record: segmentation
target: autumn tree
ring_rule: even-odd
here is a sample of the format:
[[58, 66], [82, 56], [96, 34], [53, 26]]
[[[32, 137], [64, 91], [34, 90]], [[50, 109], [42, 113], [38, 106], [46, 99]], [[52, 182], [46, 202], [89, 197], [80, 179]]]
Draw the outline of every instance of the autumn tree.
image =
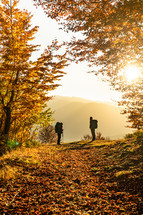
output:
[[34, 52], [38, 52], [39, 45], [34, 45], [30, 43], [34, 38], [35, 33], [38, 31], [38, 26], [32, 27], [31, 22], [32, 16], [29, 12], [25, 10], [22, 11], [16, 7], [19, 1], [20, 0], [13, 0], [13, 5], [10, 5], [9, 0], [1, 0], [0, 11], [0, 135], [7, 138], [11, 131], [16, 127], [20, 126], [23, 130], [26, 123], [27, 127], [31, 122], [35, 122], [35, 120], [41, 112], [46, 102], [51, 98], [48, 94], [48, 92], [54, 89], [59, 85], [55, 82], [61, 78], [64, 73], [62, 70], [66, 65], [65, 54], [57, 54], [60, 47], [57, 42], [58, 41], [53, 41], [51, 45], [46, 48], [44, 52], [40, 57], [35, 60], [32, 60], [32, 55]]
[[39, 131], [41, 128], [50, 126], [50, 124], [52, 124], [54, 120], [52, 116], [53, 115], [53, 111], [51, 111], [51, 109], [47, 107], [46, 103], [45, 106], [45, 110], [43, 109], [40, 113], [40, 111], [35, 113], [35, 112], [28, 117], [24, 120], [21, 119], [23, 118], [19, 118], [15, 119], [14, 124], [15, 125], [11, 126], [10, 132], [9, 134], [10, 138], [18, 141], [22, 144], [23, 142], [24, 144], [27, 139], [32, 140], [37, 140], [37, 136], [39, 135]]
[[96, 74], [102, 74], [106, 80], [106, 78], [110, 80], [112, 85], [123, 93], [123, 100], [122, 104], [126, 107], [125, 113], [128, 113], [129, 119], [132, 123], [132, 126], [139, 129], [143, 127], [143, 97], [142, 93], [143, 89], [143, 79], [141, 79], [137, 82], [131, 85], [126, 82], [125, 78], [121, 80], [119, 73], [126, 68], [126, 64], [137, 65], [143, 76], [143, 62], [142, 58], [143, 54], [142, 48], [143, 40], [143, 1], [137, 0], [98, 0], [94, 1], [88, 0], [63, 0], [61, 1], [57, 0], [53, 1], [49, 0], [34, 0], [34, 2], [42, 6], [47, 16], [58, 20], [62, 24], [64, 31], [80, 32], [84, 36], [80, 39], [76, 40], [76, 38], [67, 44], [71, 59], [77, 62], [85, 60], [89, 62], [90, 65], [98, 67], [92, 71]]
[[[137, 130], [143, 129], [143, 80], [139, 78], [137, 82], [128, 83], [124, 82], [124, 84], [120, 83], [119, 87], [122, 86], [122, 87], [121, 91], [123, 92], [122, 99], [123, 100], [119, 102], [119, 105], [125, 105], [125, 109], [121, 112], [124, 114], [128, 114], [128, 122], [132, 123], [131, 124], [131, 127], [134, 128], [139, 129]], [[119, 88], [117, 87], [116, 87], [117, 89]]]

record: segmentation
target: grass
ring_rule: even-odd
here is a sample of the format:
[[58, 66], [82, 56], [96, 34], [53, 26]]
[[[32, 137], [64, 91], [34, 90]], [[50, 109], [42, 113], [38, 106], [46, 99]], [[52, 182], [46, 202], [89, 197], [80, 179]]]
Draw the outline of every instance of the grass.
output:
[[0, 179], [3, 179], [8, 180], [16, 178], [16, 177], [18, 174], [18, 169], [15, 167], [11, 167], [10, 165], [6, 165], [1, 169], [0, 170]]
[[116, 176], [117, 178], [122, 176], [131, 174], [133, 172], [131, 171], [127, 171], [123, 170], [125, 171], [120, 171], [116, 173]]

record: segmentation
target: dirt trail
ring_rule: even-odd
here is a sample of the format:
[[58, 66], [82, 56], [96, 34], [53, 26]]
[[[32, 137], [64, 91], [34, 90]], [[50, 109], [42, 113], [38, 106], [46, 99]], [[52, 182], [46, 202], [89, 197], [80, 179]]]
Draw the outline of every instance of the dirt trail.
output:
[[46, 145], [36, 149], [26, 154], [24, 153], [13, 155], [13, 157], [5, 158], [5, 163], [18, 170], [15, 178], [7, 180], [0, 179], [0, 215], [21, 214], [71, 214], [78, 214], [82, 215], [86, 214], [126, 214], [124, 215], [133, 214], [142, 214], [141, 183], [141, 157], [140, 156], [130, 156], [131, 160], [125, 159], [129, 153], [127, 154], [122, 150], [123, 144], [95, 144], [94, 146], [88, 143], [76, 142], [78, 143], [71, 143], [60, 146], [50, 146]]

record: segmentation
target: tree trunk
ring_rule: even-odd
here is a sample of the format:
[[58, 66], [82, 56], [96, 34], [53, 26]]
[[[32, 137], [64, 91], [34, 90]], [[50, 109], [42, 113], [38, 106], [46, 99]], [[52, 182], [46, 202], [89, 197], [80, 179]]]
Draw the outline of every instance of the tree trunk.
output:
[[5, 112], [6, 116], [5, 121], [3, 134], [6, 135], [10, 134], [9, 133], [11, 121], [11, 111], [10, 107], [5, 107]]
[[4, 127], [1, 138], [0, 139], [0, 156], [4, 154], [7, 150], [7, 144], [6, 144], [8, 139], [10, 127], [11, 121], [11, 111], [10, 107], [6, 107], [8, 106], [4, 107], [5, 115], [6, 115], [5, 118]]

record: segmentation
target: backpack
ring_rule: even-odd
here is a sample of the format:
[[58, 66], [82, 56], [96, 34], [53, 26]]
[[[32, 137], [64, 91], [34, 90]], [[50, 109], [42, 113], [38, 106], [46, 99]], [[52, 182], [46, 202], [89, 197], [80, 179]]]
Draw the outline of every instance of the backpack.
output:
[[62, 133], [63, 131], [63, 125], [62, 127], [63, 123], [57, 122], [55, 126], [55, 132], [58, 133]]
[[98, 126], [98, 121], [96, 120], [92, 120], [92, 128], [96, 129]]

